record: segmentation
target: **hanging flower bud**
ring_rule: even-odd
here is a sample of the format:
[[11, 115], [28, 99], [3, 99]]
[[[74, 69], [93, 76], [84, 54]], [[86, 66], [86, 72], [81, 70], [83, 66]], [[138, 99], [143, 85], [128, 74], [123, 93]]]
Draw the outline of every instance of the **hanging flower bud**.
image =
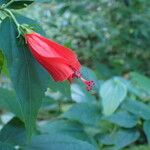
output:
[[78, 78], [81, 79], [86, 86], [86, 88], [88, 91], [92, 89], [92, 87], [94, 84], [94, 82], [92, 81], [85, 80], [82, 76], [80, 72], [81, 65], [78, 60], [76, 54], [71, 50], [59, 44], [40, 35], [34, 32], [29, 33], [25, 34], [24, 34], [26, 42], [30, 51], [37, 61], [47, 70], [54, 80], [60, 82], [66, 80], [67, 80], [71, 83], [74, 78]]

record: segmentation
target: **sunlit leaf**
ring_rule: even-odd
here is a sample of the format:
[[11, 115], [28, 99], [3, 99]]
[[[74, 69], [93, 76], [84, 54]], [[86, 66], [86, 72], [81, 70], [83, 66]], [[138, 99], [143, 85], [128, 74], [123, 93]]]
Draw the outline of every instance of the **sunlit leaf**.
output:
[[117, 77], [113, 78], [103, 83], [100, 90], [100, 96], [102, 97], [102, 101], [103, 109], [105, 115], [110, 115], [117, 109], [120, 104], [126, 97], [127, 93], [127, 89], [126, 85], [122, 82], [120, 78], [115, 78]]

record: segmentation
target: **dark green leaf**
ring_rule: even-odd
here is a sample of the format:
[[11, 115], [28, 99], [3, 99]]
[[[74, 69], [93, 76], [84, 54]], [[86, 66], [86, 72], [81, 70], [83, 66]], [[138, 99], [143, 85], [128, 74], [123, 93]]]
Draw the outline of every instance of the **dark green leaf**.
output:
[[145, 121], [144, 124], [144, 126], [143, 126], [145, 134], [147, 138], [148, 143], [150, 144], [150, 121]]
[[2, 143], [0, 140], [0, 149], [3, 150], [15, 150], [14, 146], [11, 145], [6, 143]]
[[24, 145], [26, 142], [26, 134], [25, 130], [24, 123], [19, 120], [20, 119], [14, 118], [4, 126], [0, 132], [0, 140], [1, 142], [10, 144], [15, 146], [16, 145]]
[[0, 5], [5, 4], [7, 1], [8, 0], [0, 0]]
[[44, 96], [44, 92], [46, 89], [48, 76], [47, 75], [40, 65], [35, 61], [25, 44], [21, 42], [16, 38], [18, 34], [15, 25], [11, 19], [7, 17], [2, 23], [1, 26], [0, 31], [1, 35], [0, 40], [0, 48], [2, 49], [5, 56], [7, 60], [7, 64], [10, 74], [13, 85], [16, 91], [17, 96], [17, 100], [20, 106], [22, 119], [25, 123], [28, 133], [28, 135], [31, 135], [35, 127], [35, 124], [37, 113], [42, 101], [42, 97]]
[[26, 141], [26, 137], [25, 128], [23, 122], [22, 122], [18, 119], [16, 118], [14, 118], [4, 126], [0, 132], [0, 149], [3, 150], [15, 150], [15, 146], [25, 145]]
[[2, 88], [0, 88], [0, 108], [4, 108], [9, 110], [19, 117], [20, 118], [22, 118], [23, 117], [21, 113], [21, 109], [20, 104], [16, 99], [16, 96], [14, 91]]
[[[20, 9], [26, 7], [34, 2], [34, 0], [15, 0], [6, 8], [15, 9]], [[0, 3], [1, 4], [6, 4], [10, 2], [12, 0], [1, 0]]]

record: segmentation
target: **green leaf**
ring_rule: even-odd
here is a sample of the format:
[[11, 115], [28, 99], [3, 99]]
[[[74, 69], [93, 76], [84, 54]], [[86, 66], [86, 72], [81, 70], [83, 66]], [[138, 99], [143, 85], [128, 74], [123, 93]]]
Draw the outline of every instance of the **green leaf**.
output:
[[47, 2], [51, 2], [53, 0], [35, 0], [35, 2], [41, 2], [42, 3]]
[[43, 35], [45, 35], [45, 32], [43, 30], [36, 21], [21, 15], [17, 13], [14, 13], [15, 16], [17, 20], [20, 24], [28, 24], [28, 25], [33, 27], [34, 31], [35, 31]]
[[4, 62], [4, 57], [1, 50], [0, 51], [0, 72], [1, 74], [1, 70]]
[[20, 103], [16, 100], [16, 95], [14, 91], [12, 90], [5, 89], [1, 87], [0, 88], [0, 108], [4, 108], [10, 110], [12, 112], [20, 118], [22, 118]]
[[77, 83], [72, 83], [71, 86], [71, 94], [72, 100], [73, 100], [78, 103], [83, 102], [90, 102], [95, 101], [95, 97], [90, 94], [91, 93], [87, 91], [85, 85], [84, 87], [83, 83], [79, 82]]
[[3, 150], [15, 150], [15, 148], [13, 146], [6, 143], [2, 143], [0, 140], [0, 149]]
[[121, 130], [119, 131], [110, 133], [110, 134], [101, 135], [99, 138], [99, 140], [102, 144], [107, 145], [115, 145], [112, 148], [112, 149], [117, 150], [127, 146], [134, 142], [138, 139], [140, 135], [139, 132], [131, 130]]
[[148, 143], [150, 144], [150, 121], [145, 121], [143, 126], [145, 134], [147, 138]]
[[62, 117], [72, 120], [74, 120], [84, 124], [90, 125], [94, 125], [94, 126], [100, 121], [101, 115], [100, 108], [96, 105], [98, 104], [86, 103], [81, 103], [77, 104], [74, 104], [68, 111], [63, 114], [62, 113]]
[[104, 117], [104, 120], [108, 120], [110, 122], [118, 125], [119, 126], [127, 128], [131, 128], [135, 126], [136, 125], [138, 120], [137, 121], [138, 118], [137, 117], [132, 115], [125, 111], [119, 111], [121, 112], [117, 112], [111, 115], [112, 116]]
[[79, 140], [75, 139], [75, 138], [60, 134], [54, 134], [49, 135], [40, 135], [32, 139], [34, 140], [32, 141], [31, 145], [27, 146], [26, 150], [36, 150], [34, 149], [39, 150], [60, 150], [58, 149], [65, 150], [96, 150], [96, 148], [92, 145], [87, 142], [86, 142]]
[[88, 141], [88, 137], [84, 131], [82, 124], [79, 123], [66, 120], [57, 120], [53, 121], [50, 121], [41, 126], [40, 125], [40, 129], [43, 133], [56, 134], [62, 134], [71, 136], [78, 139], [86, 141], [87, 139]]
[[147, 77], [143, 75], [139, 74], [135, 72], [131, 73], [130, 72], [130, 76], [131, 80], [133, 83], [134, 84], [139, 87], [140, 87], [150, 93], [150, 79]]
[[63, 82], [58, 83], [60, 82], [55, 82], [52, 78], [50, 82], [50, 87], [49, 88], [54, 92], [58, 92], [58, 90], [61, 94], [60, 98], [61, 96], [61, 100], [63, 96], [64, 99], [65, 97], [69, 99], [71, 99], [71, 91], [69, 82], [66, 81], [65, 83], [65, 81]]
[[24, 145], [26, 142], [27, 137], [26, 134], [25, 130], [24, 123], [17, 118], [14, 118], [4, 126], [0, 132], [0, 141], [4, 143], [7, 143], [11, 145]]
[[21, 112], [20, 116], [22, 116], [21, 118], [25, 123], [28, 133], [30, 137], [35, 128], [35, 122], [39, 107], [41, 106], [42, 98], [44, 95], [44, 91], [46, 90], [48, 78], [47, 74], [45, 72], [41, 66], [35, 61], [25, 44], [22, 43], [16, 38], [18, 34], [15, 25], [11, 19], [7, 17], [2, 23], [0, 29], [1, 36], [0, 37], [0, 48], [2, 49], [5, 56], [7, 60], [7, 65], [10, 73], [11, 79], [17, 95], [17, 100], [21, 108]]
[[[130, 89], [132, 90], [130, 91], [134, 91], [132, 92], [138, 96], [141, 96], [147, 99], [150, 99], [150, 79], [147, 77], [138, 73], [134, 72], [129, 74], [131, 75], [129, 76], [130, 78], [131, 85], [133, 89], [134, 90]], [[137, 91], [137, 92], [135, 91], [136, 89]]]
[[150, 118], [150, 107], [143, 103], [138, 101], [129, 99], [130, 100], [126, 100], [123, 104], [122, 107], [128, 111], [138, 116], [139, 117], [144, 118], [142, 119], [149, 120]]
[[132, 146], [126, 149], [123, 150], [149, 150], [150, 148], [150, 146], [149, 146], [145, 144], [146, 145], [142, 145]]
[[[15, 9], [19, 9], [24, 8], [33, 3], [35, 1], [33, 0], [15, 0], [6, 8]], [[2, 4], [6, 4], [10, 2], [12, 0], [1, 0], [0, 2], [1, 6]]]
[[26, 137], [25, 128], [23, 122], [22, 122], [18, 119], [16, 118], [14, 118], [4, 126], [0, 132], [0, 149], [3, 150], [15, 150], [15, 146], [25, 145], [27, 137], [26, 139]]
[[117, 109], [120, 104], [126, 97], [127, 93], [127, 88], [123, 81], [120, 78], [116, 77], [114, 78], [109, 80], [103, 83], [100, 89], [100, 96], [102, 97], [102, 101], [103, 109], [105, 115], [110, 115]]
[[8, 1], [5, 0], [0, 0], [0, 5], [4, 4]]

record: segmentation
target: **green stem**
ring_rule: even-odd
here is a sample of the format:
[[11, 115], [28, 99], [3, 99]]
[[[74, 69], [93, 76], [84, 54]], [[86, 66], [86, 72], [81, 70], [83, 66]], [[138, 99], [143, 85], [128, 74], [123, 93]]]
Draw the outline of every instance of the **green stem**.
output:
[[20, 26], [20, 25], [18, 21], [16, 19], [13, 13], [8, 9], [4, 9], [4, 11], [8, 13], [12, 18], [18, 29]]
[[14, 0], [9, 1], [7, 4], [2, 5], [1, 9], [5, 9], [6, 8], [14, 2]]

